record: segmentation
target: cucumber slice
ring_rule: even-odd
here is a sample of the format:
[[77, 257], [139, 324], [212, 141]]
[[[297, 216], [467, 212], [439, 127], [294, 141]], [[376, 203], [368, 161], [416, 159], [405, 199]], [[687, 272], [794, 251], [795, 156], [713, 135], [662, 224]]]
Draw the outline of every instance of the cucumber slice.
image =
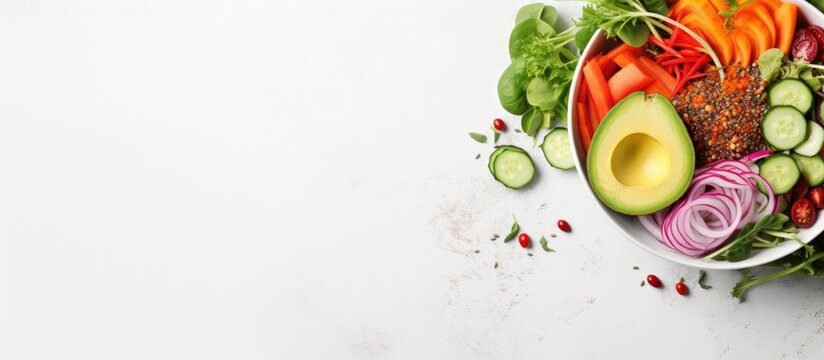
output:
[[813, 121], [808, 121], [807, 126], [807, 139], [792, 150], [798, 154], [809, 157], [819, 154], [821, 149], [824, 144], [824, 129], [817, 123]]
[[567, 128], [555, 128], [546, 135], [541, 146], [543, 152], [547, 161], [552, 167], [564, 170], [569, 170], [574, 168], [574, 164], [573, 157], [569, 141], [568, 132]]
[[785, 105], [794, 107], [805, 114], [813, 106], [813, 96], [812, 92], [805, 82], [797, 79], [786, 79], [778, 82], [769, 87], [768, 91], [769, 105], [774, 106]]
[[759, 165], [759, 172], [761, 176], [765, 178], [772, 188], [775, 194], [782, 194], [791, 190], [794, 185], [798, 180], [800, 176], [799, 168], [791, 157], [785, 154], [776, 154], [768, 157]]
[[818, 155], [807, 157], [796, 154], [791, 155], [795, 160], [801, 173], [805, 178], [810, 186], [816, 186], [824, 183], [824, 160]]
[[509, 145], [500, 145], [490, 154], [488, 163], [488, 167], [491, 173], [494, 175], [494, 170], [493, 165], [496, 157], [502, 153], [506, 150], [511, 150], [525, 152], [525, 151], [515, 146]]
[[791, 149], [799, 145], [806, 139], [807, 127], [807, 122], [803, 114], [792, 106], [777, 106], [770, 109], [765, 115], [761, 123], [762, 134], [767, 143], [778, 150], [786, 150]]
[[496, 150], [490, 157], [491, 169], [494, 178], [506, 186], [513, 189], [519, 189], [531, 182], [534, 177], [535, 171], [534, 163], [526, 152], [519, 148], [514, 147]]

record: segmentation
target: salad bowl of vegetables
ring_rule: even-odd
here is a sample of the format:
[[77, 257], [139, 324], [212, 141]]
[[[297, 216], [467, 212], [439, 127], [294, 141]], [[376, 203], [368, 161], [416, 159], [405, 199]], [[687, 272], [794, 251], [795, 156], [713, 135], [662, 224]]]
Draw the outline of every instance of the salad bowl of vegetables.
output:
[[824, 182], [822, 92], [824, 53], [824, 14], [803, 0], [759, 0], [732, 2], [717, 0], [695, 0], [657, 1], [621, 0], [591, 2], [578, 22], [576, 41], [589, 43], [582, 50], [570, 85], [567, 108], [568, 136], [575, 168], [589, 191], [613, 223], [638, 247], [671, 261], [704, 269], [743, 269], [765, 264], [802, 250], [824, 230], [824, 221], [816, 220], [817, 210], [824, 208]]

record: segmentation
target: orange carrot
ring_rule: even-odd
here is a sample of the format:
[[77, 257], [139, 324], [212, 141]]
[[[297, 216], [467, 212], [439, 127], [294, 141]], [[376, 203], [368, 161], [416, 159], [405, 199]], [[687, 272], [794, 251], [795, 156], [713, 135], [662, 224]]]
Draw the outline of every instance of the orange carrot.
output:
[[676, 82], [675, 78], [668, 72], [659, 65], [647, 57], [642, 57], [638, 59], [654, 76], [653, 78], [663, 85], [664, 88], [668, 90], [668, 93], [664, 96], [670, 97], [675, 88]]
[[600, 122], [598, 118], [596, 113], [594, 111], [594, 103], [591, 96], [587, 98], [587, 109], [591, 109], [588, 114], [587, 118], [591, 125], [590, 129], [592, 129], [592, 133], [594, 136], [594, 133], [598, 126]]
[[789, 53], [795, 31], [797, 16], [797, 6], [790, 3], [784, 3], [774, 12], [774, 22], [777, 27], [777, 47], [783, 51], [785, 55]]
[[617, 67], [615, 62], [604, 56], [598, 56], [596, 58], [599, 64], [602, 73], [605, 78], [610, 78], [617, 71]]
[[594, 101], [595, 109], [599, 119], [603, 118], [609, 110], [614, 104], [614, 102], [609, 92], [609, 88], [597, 61], [590, 61], [583, 67], [583, 73], [591, 95]]
[[[621, 54], [616, 57], [615, 62], [623, 68], [628, 66], [634, 64], [649, 77], [655, 81], [644, 89], [648, 93], [659, 93], [670, 99], [674, 96], [673, 91], [675, 84], [675, 80], [669, 73], [654, 62], [643, 56], [640, 59], [647, 59], [652, 64], [656, 66], [652, 69], [646, 65], [647, 61], [642, 61], [626, 54]], [[661, 73], [658, 73], [659, 69]]]
[[627, 52], [631, 55], [637, 57], [641, 55], [645, 47], [644, 46], [637, 48], [631, 46], [625, 43], [623, 43], [618, 46], [603, 56], [610, 60], [614, 60], [619, 54]]
[[617, 102], [621, 100], [628, 95], [632, 93], [643, 89], [655, 80], [648, 76], [635, 64], [630, 64], [618, 72], [608, 80], [608, 86], [613, 99]]
[[736, 21], [736, 29], [738, 29], [748, 36], [752, 42], [754, 48], [753, 59], [757, 59], [763, 52], [769, 49], [773, 46], [769, 38], [769, 34], [760, 20], [752, 16], [746, 15], [741, 19], [747, 19], [744, 21]]
[[734, 29], [729, 32], [729, 35], [733, 41], [736, 45], [736, 51], [732, 62], [736, 62], [743, 66], [748, 66], [752, 64], [753, 46], [750, 39], [745, 33], [738, 29]]
[[585, 151], [588, 151], [590, 144], [591, 138], [593, 133], [589, 123], [586, 118], [588, 114], [586, 106], [580, 101], [576, 103], [577, 109], [577, 119], [579, 134], [581, 141]]
[[737, 26], [740, 25], [739, 22], [744, 21], [750, 16], [754, 17], [760, 20], [760, 24], [756, 22], [757, 27], [765, 29], [769, 35], [770, 48], [776, 43], [777, 36], [776, 35], [776, 27], [771, 14], [767, 8], [766, 8], [760, 3], [756, 1], [751, 1], [740, 8], [736, 13], [734, 17]]
[[760, 4], [764, 6], [772, 13], [774, 13], [781, 5], [783, 3], [779, 0], [757, 0]]

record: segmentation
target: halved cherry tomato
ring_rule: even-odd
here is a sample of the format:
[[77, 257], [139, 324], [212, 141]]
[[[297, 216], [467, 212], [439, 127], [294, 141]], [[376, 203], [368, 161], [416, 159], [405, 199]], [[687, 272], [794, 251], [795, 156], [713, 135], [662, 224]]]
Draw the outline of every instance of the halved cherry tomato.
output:
[[815, 221], [816, 215], [815, 209], [812, 203], [808, 198], [802, 198], [797, 200], [792, 206], [791, 211], [791, 217], [793, 222], [797, 227], [802, 228], [807, 228], [811, 226]]
[[801, 177], [794, 186], [791, 191], [792, 197], [791, 195], [790, 201], [794, 201], [806, 197], [809, 191], [809, 186], [805, 178]]
[[807, 194], [807, 198], [811, 201], [813, 205], [816, 209], [820, 209], [824, 208], [824, 188], [821, 186], [816, 186], [818, 187], [811, 188]]

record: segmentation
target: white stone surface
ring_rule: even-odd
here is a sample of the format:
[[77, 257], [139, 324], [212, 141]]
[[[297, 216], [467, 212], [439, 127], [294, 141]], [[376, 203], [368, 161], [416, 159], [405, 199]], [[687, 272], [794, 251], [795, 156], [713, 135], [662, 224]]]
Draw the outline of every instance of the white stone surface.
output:
[[[586, 195], [575, 173], [551, 170], [534, 149], [540, 179], [528, 190], [511, 192], [493, 181], [485, 168], [490, 146], [473, 143], [465, 133], [485, 130], [493, 117], [504, 117], [513, 129], [518, 122], [499, 107], [494, 87], [507, 62], [506, 42], [519, 1], [147, 1], [9, 0], [0, 2], [0, 359], [670, 359], [815, 359], [824, 354], [824, 284], [819, 280], [787, 279], [753, 291], [743, 305], [730, 298], [728, 291], [740, 276], [733, 272], [710, 272], [710, 292], [694, 287], [697, 271], [659, 260], [623, 240]], [[558, 253], [546, 254], [535, 248], [531, 258], [515, 243], [489, 242], [491, 233], [505, 234], [513, 212], [532, 237], [555, 232], [554, 221], [565, 217], [575, 230], [549, 241]], [[668, 286], [662, 291], [638, 285], [647, 273], [657, 273]], [[678, 297], [671, 287], [681, 275], [694, 286], [690, 297]], [[531, 146], [526, 138], [509, 131], [500, 142]], [[568, 21], [581, 3], [556, 2]]]

